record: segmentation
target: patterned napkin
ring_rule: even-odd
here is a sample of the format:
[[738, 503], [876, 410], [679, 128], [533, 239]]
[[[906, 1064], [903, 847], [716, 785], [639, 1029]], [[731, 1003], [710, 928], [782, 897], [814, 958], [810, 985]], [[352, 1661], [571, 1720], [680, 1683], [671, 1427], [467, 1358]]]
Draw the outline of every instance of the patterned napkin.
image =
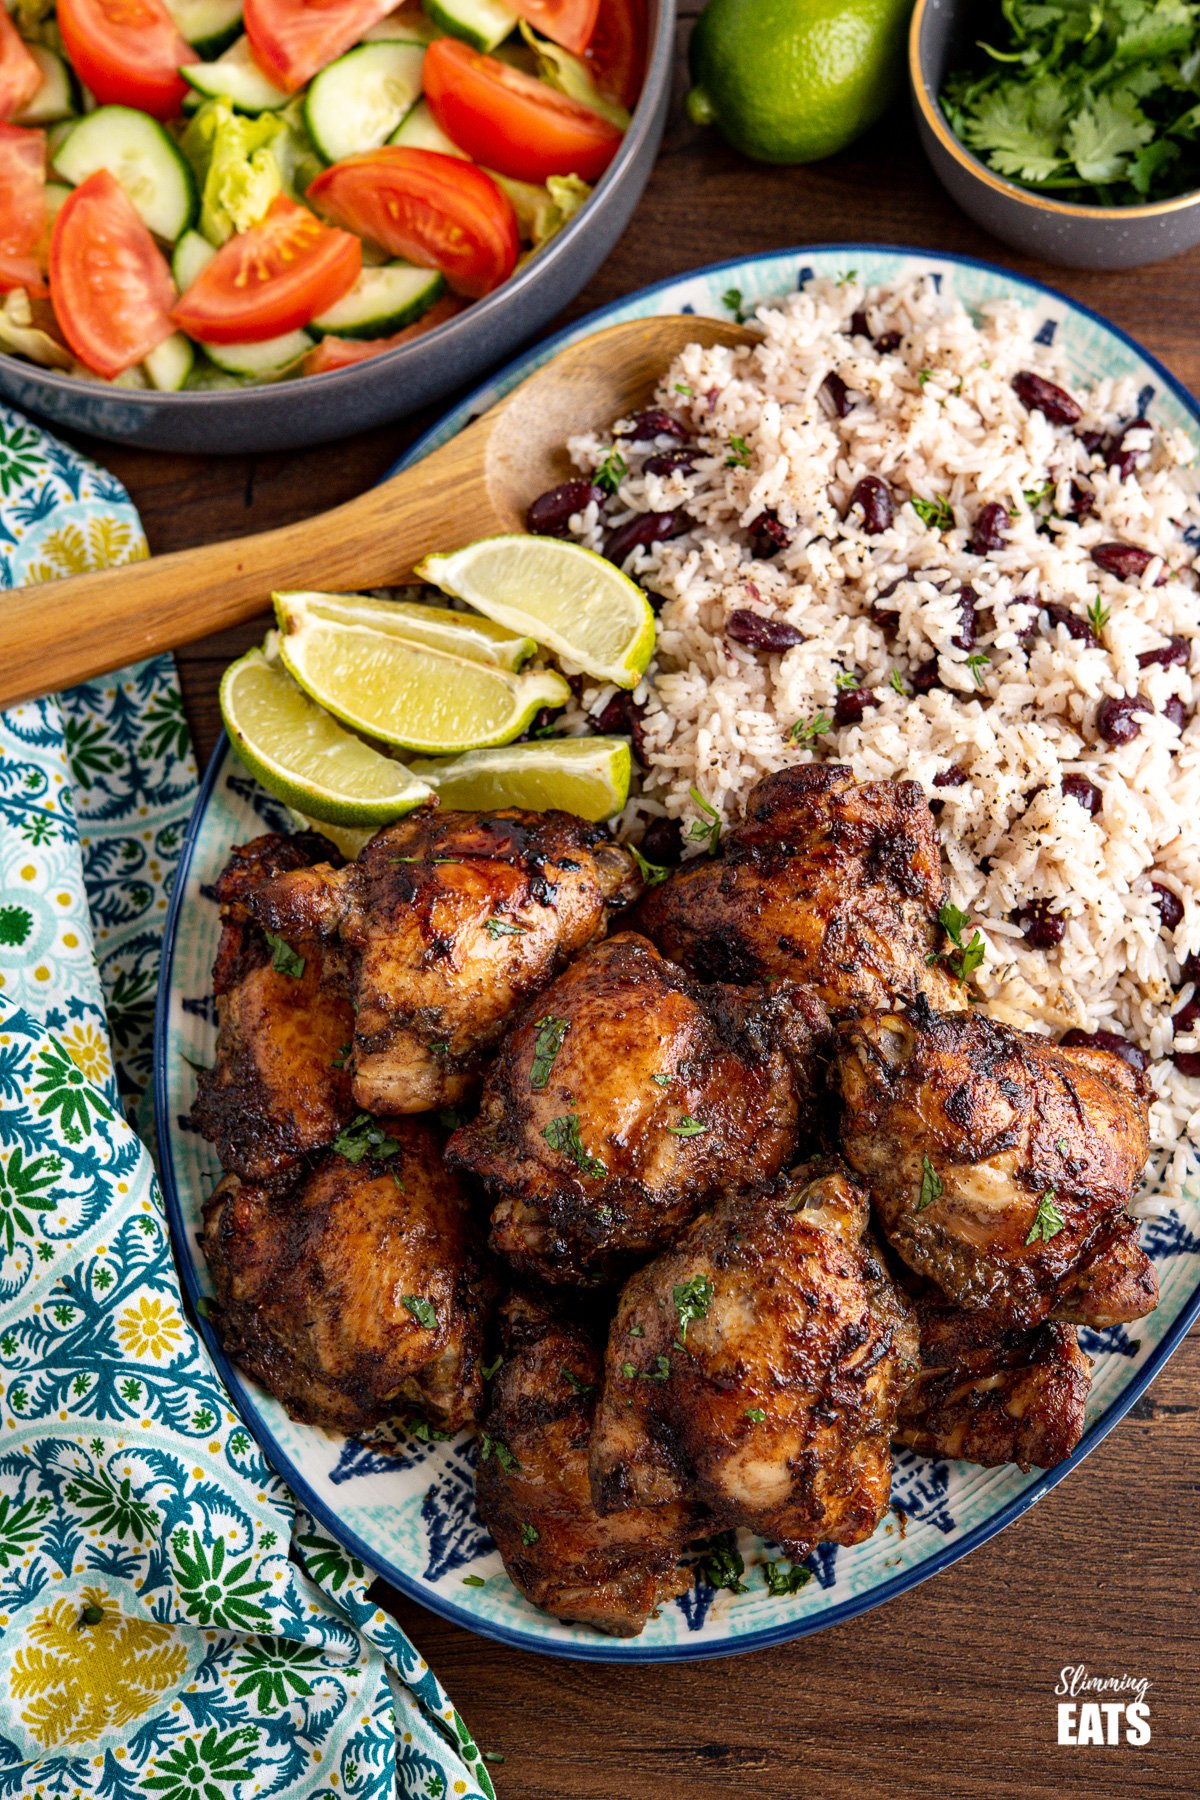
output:
[[[0, 716], [0, 1796], [104, 1796], [106, 1800], [249, 1800], [252, 1795], [494, 1800], [494, 1790], [468, 1730], [410, 1640], [367, 1596], [373, 1573], [322, 1533], [272, 1471], [238, 1418], [183, 1304], [150, 1153], [145, 1110], [160, 943], [168, 893], [196, 783], [173, 662], [165, 656]], [[0, 407], [0, 590], [146, 555], [138, 516], [118, 483], [16, 415]]]

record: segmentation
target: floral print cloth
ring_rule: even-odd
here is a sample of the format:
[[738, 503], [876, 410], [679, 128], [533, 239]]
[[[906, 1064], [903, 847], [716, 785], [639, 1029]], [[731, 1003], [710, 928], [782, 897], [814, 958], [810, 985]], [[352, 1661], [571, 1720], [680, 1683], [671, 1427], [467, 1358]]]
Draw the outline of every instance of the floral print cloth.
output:
[[[367, 1597], [373, 1574], [320, 1531], [273, 1472], [237, 1416], [184, 1307], [151, 1158], [136, 1130], [150, 1073], [155, 986], [167, 895], [195, 789], [195, 771], [172, 661], [166, 656], [0, 716], [0, 1796], [102, 1797], [106, 1800], [250, 1800], [250, 1796], [403, 1796], [405, 1800], [494, 1800], [490, 1778], [464, 1724], [407, 1636]], [[147, 554], [138, 518], [119, 484], [16, 415], [0, 407], [0, 590]]]

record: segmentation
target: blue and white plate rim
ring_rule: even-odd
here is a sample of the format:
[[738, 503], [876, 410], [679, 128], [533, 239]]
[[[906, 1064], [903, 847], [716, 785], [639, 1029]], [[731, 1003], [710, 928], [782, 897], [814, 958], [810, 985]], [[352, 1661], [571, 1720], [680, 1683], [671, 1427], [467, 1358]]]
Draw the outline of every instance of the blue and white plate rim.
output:
[[[1200, 1284], [1127, 1386], [1085, 1432], [1074, 1452], [988, 1517], [922, 1561], [874, 1587], [812, 1615], [731, 1638], [639, 1647], [636, 1641], [556, 1641], [507, 1627], [450, 1602], [418, 1578], [392, 1565], [381, 1567], [377, 1549], [342, 1522], [278, 1445], [255, 1404], [253, 1390], [223, 1350], [210, 1321], [197, 1312], [197, 1324], [240, 1415], [276, 1471], [310, 1513], [348, 1549], [410, 1599], [461, 1627], [518, 1649], [570, 1660], [633, 1663], [699, 1660], [759, 1650], [813, 1634], [878, 1607], [940, 1573], [1016, 1521], [1082, 1463], [1138, 1401], [1200, 1316]], [[661, 280], [592, 312], [516, 358], [476, 387], [413, 444], [381, 480], [400, 471], [446, 441], [561, 348], [624, 317], [656, 315], [660, 298], [702, 281], [752, 271], [761, 294], [783, 293], [818, 260], [838, 265], [853, 256], [892, 257], [912, 268], [924, 266], [933, 274], [948, 264], [978, 271], [1086, 319], [1131, 349], [1200, 427], [1200, 404], [1171, 372], [1126, 331], [1054, 286], [980, 258], [895, 244], [848, 241], [807, 245], [714, 263]], [[166, 920], [155, 1015], [154, 1102], [162, 1189], [184, 1290], [194, 1311], [204, 1292], [189, 1248], [168, 1129], [166, 1046], [174, 951], [191, 862], [229, 746], [222, 732], [209, 761], [188, 826]]]

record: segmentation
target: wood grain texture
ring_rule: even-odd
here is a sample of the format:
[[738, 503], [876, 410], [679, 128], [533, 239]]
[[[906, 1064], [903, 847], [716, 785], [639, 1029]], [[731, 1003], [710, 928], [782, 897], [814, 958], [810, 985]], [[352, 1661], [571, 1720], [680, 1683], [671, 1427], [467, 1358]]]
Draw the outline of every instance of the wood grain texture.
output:
[[[697, 1800], [888, 1799], [919, 1795], [1035, 1800], [1192, 1795], [1200, 1788], [1200, 1604], [1197, 1600], [1197, 1520], [1200, 1515], [1200, 1334], [1193, 1334], [1148, 1394], [1086, 1464], [1009, 1530], [933, 1581], [859, 1620], [786, 1647], [721, 1663], [621, 1669], [544, 1660], [475, 1638], [400, 1600], [394, 1610], [447, 1684], [485, 1749], [505, 1756], [493, 1769], [503, 1800]], [[1200, 387], [1200, 251], [1147, 270], [1094, 274], [1049, 269], [1015, 258], [959, 214], [928, 172], [903, 106], [852, 152], [814, 169], [755, 169], [685, 123], [677, 98], [659, 164], [626, 238], [566, 317], [576, 317], [645, 283], [712, 261], [801, 243], [867, 239], [982, 255], [1059, 285], [1136, 336], [1194, 390]], [[385, 471], [424, 419], [337, 446], [289, 455], [207, 461], [86, 446], [129, 485], [156, 551], [286, 523], [350, 497]], [[1148, 1677], [1153, 1740], [1146, 1750], [1058, 1748], [1053, 1690], [1061, 1666], [1084, 1661], [1096, 1672]], [[258, 633], [243, 627], [191, 647], [179, 658], [197, 751], [206, 758], [217, 733], [216, 676]]]

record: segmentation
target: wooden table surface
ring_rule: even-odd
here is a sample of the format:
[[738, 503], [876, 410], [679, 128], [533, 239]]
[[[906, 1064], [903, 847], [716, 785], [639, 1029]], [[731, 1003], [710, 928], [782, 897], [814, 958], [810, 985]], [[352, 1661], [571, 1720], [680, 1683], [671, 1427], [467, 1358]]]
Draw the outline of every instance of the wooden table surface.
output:
[[[397, 1597], [394, 1610], [443, 1679], [488, 1752], [503, 1800], [821, 1796], [1061, 1796], [1186, 1795], [1200, 1792], [1200, 1332], [1194, 1332], [1149, 1392], [1082, 1468], [1010, 1529], [931, 1582], [852, 1622], [789, 1646], [720, 1662], [621, 1668], [538, 1659], [471, 1636]], [[756, 168], [685, 122], [682, 48], [691, 20], [681, 23], [677, 92], [660, 159], [626, 238], [564, 318], [575, 318], [640, 286], [716, 260], [820, 241], [871, 240], [976, 254], [1054, 282], [1137, 337], [1194, 391], [1200, 390], [1200, 251], [1146, 270], [1094, 274], [1043, 267], [1006, 251], [959, 213], [929, 173], [903, 105], [852, 151], [814, 168]], [[211, 460], [84, 444], [129, 486], [155, 552], [283, 524], [346, 499], [377, 479], [426, 420], [304, 452]], [[1148, 1748], [1058, 1748], [1054, 1688], [1061, 1667], [1085, 1662], [1094, 1673], [1148, 1677], [1152, 1738]], [[258, 624], [185, 648], [179, 658], [196, 751], [205, 760], [217, 733], [216, 681], [223, 665], [261, 634]]]

